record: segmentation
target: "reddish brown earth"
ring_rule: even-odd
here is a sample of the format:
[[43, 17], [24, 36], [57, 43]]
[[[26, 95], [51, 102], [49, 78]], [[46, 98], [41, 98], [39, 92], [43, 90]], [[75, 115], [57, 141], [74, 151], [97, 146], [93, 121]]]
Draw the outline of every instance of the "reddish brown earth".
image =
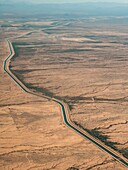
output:
[[[110, 30], [106, 32], [105, 27], [103, 32], [97, 28], [94, 30], [90, 25], [90, 29], [85, 32], [84, 25], [77, 24], [80, 26], [75, 28], [73, 22], [70, 27], [55, 28], [54, 30], [37, 31], [16, 39], [12, 38], [16, 52], [16, 56], [11, 62], [11, 69], [27, 86], [33, 90], [47, 95], [54, 96], [66, 101], [70, 105], [72, 113], [72, 120], [76, 122], [80, 126], [92, 132], [100, 138], [107, 138], [107, 143], [110, 139], [112, 147], [127, 156], [126, 150], [127, 144], [127, 66], [126, 53], [127, 55], [127, 47], [122, 44], [127, 34], [125, 27], [120, 30]], [[60, 107], [56, 104], [50, 101], [30, 95], [22, 91], [10, 78], [3, 70], [3, 62], [9, 53], [8, 45], [4, 38], [12, 36], [13, 28], [7, 30], [1, 31], [3, 38], [0, 43], [1, 52], [0, 65], [1, 70], [0, 89], [1, 98], [0, 105], [0, 115], [1, 119], [0, 126], [1, 131], [0, 144], [0, 169], [38, 169], [42, 170], [51, 169], [66, 170], [74, 167], [81, 170], [98, 169], [109, 169], [124, 170], [125, 168], [114, 160], [108, 155], [64, 125], [61, 113]], [[91, 40], [94, 38], [86, 38], [88, 34], [97, 36], [101, 40]], [[15, 35], [22, 35], [18, 29]], [[28, 33], [30, 30], [22, 31], [22, 33]], [[117, 37], [113, 40], [111, 40], [113, 35]], [[116, 44], [109, 41], [118, 41]], [[93, 41], [103, 41], [93, 43]], [[100, 38], [104, 36], [106, 38]]]

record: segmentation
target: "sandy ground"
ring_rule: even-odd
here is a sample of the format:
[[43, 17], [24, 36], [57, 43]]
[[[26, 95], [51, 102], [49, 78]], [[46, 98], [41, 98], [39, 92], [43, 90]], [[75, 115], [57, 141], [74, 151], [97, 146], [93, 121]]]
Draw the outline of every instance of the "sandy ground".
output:
[[[127, 40], [126, 38], [128, 34], [124, 25], [111, 25], [108, 30], [107, 26], [103, 24], [102, 26], [88, 24], [88, 28], [84, 29], [85, 23], [78, 24], [75, 26], [73, 23], [66, 27], [56, 28], [49, 30], [38, 31], [14, 41], [15, 41], [14, 45], [18, 51], [18, 57], [15, 57], [12, 61], [11, 66], [14, 73], [24, 81], [28, 87], [52, 96], [58, 97], [67, 102], [71, 106], [72, 112], [72, 120], [77, 124], [97, 137], [112, 148], [122, 153], [126, 157], [128, 157], [127, 153], [128, 143], [127, 135], [128, 115], [127, 113], [128, 109], [127, 101], [128, 103], [128, 85], [127, 68], [128, 64], [127, 55], [128, 50], [127, 45]], [[25, 62], [28, 61], [29, 65]]]
[[[0, 66], [1, 70], [0, 89], [1, 98], [0, 103], [0, 134], [0, 169], [3, 170], [9, 169], [22, 170], [36, 169], [43, 170], [48, 170], [52, 169], [61, 170], [72, 170], [74, 166], [74, 170], [91, 170], [89, 169], [96, 170], [98, 169], [103, 170], [109, 170], [113, 169], [118, 170], [123, 170], [127, 168], [125, 168], [114, 160], [107, 154], [102, 151], [96, 147], [88, 141], [84, 139], [64, 125], [61, 115], [61, 111], [59, 107], [55, 103], [39, 98], [33, 96], [25, 93], [11, 80], [3, 70], [3, 61], [7, 56], [9, 52], [8, 46], [6, 41], [0, 41], [0, 52], [1, 50]], [[41, 65], [44, 60], [48, 61], [48, 57], [39, 59], [42, 54], [42, 50], [38, 49], [37, 50], [38, 53], [31, 58], [31, 54], [27, 55], [22, 49], [22, 56], [17, 58], [11, 64], [13, 70], [23, 70], [27, 71], [23, 78], [29, 85], [34, 83], [40, 85], [37, 87], [42, 87], [42, 84], [49, 88], [47, 83], [48, 83], [48, 79], [45, 79], [45, 84], [42, 80], [45, 78], [40, 76], [45, 74], [41, 69], [46, 69], [45, 76], [50, 77], [52, 74], [53, 78], [49, 80], [50, 81], [54, 80], [60, 82], [64, 85], [68, 84], [64, 82], [65, 76], [57, 74], [56, 64], [53, 66], [52, 64], [52, 72], [47, 71], [47, 65]], [[62, 97], [66, 95], [65, 90], [69, 88], [64, 86], [62, 88], [57, 94]], [[41, 40], [43, 36], [46, 36], [44, 40], [47, 40], [47, 36], [43, 33], [42, 34]], [[75, 114], [73, 119], [79, 120]], [[55, 90], [52, 83], [53, 92]], [[59, 95], [60, 91], [64, 95]], [[71, 82], [70, 87], [71, 85], [73, 89], [73, 84]], [[56, 79], [54, 79], [54, 75], [56, 75]], [[66, 80], [70, 80], [68, 76]], [[76, 91], [79, 94], [78, 88]], [[56, 39], [53, 37], [53, 41]], [[32, 74], [32, 68], [34, 71]], [[37, 37], [37, 34], [34, 36]], [[35, 41], [35, 39], [31, 38]], [[48, 65], [48, 69], [50, 68]], [[15, 73], [19, 73], [18, 71]], [[65, 74], [67, 76], [66, 71]], [[57, 87], [56, 90], [57, 93]]]
[[112, 169], [115, 167], [118, 169], [124, 169], [121, 166], [106, 154], [98, 149], [87, 141], [65, 126], [62, 119], [61, 115], [61, 111], [59, 107], [54, 103], [25, 93], [11, 80], [3, 70], [2, 66], [4, 60], [8, 54], [8, 49], [7, 42], [1, 42], [0, 44], [2, 51], [0, 66], [1, 64], [1, 78], [0, 85], [1, 89], [0, 91], [1, 95], [0, 108], [0, 118], [1, 116], [0, 125], [0, 170], [9, 170], [13, 169], [17, 170], [38, 169], [42, 170], [45, 169], [59, 169], [65, 170], [71, 167], [75, 167], [81, 169], [85, 169], [91, 168], [95, 169], [99, 167], [102, 169]]

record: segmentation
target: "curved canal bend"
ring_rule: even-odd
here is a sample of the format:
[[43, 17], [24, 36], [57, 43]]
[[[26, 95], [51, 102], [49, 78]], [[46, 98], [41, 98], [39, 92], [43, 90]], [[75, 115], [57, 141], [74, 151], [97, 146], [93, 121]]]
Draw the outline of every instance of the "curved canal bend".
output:
[[57, 99], [42, 95], [40, 95], [34, 92], [30, 91], [31, 90], [27, 88], [23, 82], [22, 82], [13, 74], [9, 68], [10, 60], [15, 56], [15, 52], [12, 44], [8, 39], [9, 50], [10, 48], [10, 53], [9, 55], [4, 62], [4, 69], [5, 71], [14, 81], [23, 91], [32, 95], [39, 96], [37, 97], [42, 97], [52, 101], [60, 105], [62, 112], [63, 120], [66, 125], [83, 137], [87, 139], [94, 144], [99, 148], [104, 151], [110, 155], [119, 162], [126, 167], [128, 167], [128, 161], [121, 155], [117, 152], [113, 150], [107, 146], [99, 140], [92, 136], [87, 132], [76, 125], [71, 121], [70, 116], [70, 110], [68, 105], [62, 101], [61, 101]]

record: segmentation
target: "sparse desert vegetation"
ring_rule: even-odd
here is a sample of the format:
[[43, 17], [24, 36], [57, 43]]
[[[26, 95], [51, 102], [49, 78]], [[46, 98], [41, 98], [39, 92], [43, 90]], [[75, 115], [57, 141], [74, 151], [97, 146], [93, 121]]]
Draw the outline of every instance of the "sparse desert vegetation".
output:
[[122, 24], [122, 20], [115, 17], [103, 17], [77, 18], [54, 18], [44, 19], [36, 18], [35, 21], [26, 19], [12, 20], [6, 22], [2, 19], [0, 20], [1, 28], [0, 32], [2, 39], [0, 40], [1, 56], [1, 77], [0, 84], [1, 90], [0, 113], [1, 121], [0, 125], [1, 129], [0, 152], [0, 165], [1, 169], [41, 169], [72, 170], [109, 169], [124, 170], [125, 168], [107, 154], [102, 151], [92, 144], [64, 125], [59, 106], [51, 101], [26, 94], [7, 76], [3, 70], [3, 62], [9, 53], [9, 49], [6, 39], [11, 39], [15, 52], [15, 56], [11, 59], [10, 66], [10, 70], [32, 91], [62, 100], [69, 105], [71, 112], [71, 119], [76, 125], [83, 129], [96, 138], [100, 140], [106, 145], [117, 151], [127, 159], [128, 157], [128, 127], [128, 78], [127, 74], [128, 66], [128, 61], [127, 56], [128, 50], [127, 46], [128, 42], [128, 21]]
[[[91, 134], [103, 141], [107, 145], [120, 152], [127, 158], [127, 118], [127, 53], [128, 49], [124, 42], [127, 42], [126, 38], [128, 34], [124, 26], [117, 24], [113, 24], [107, 32], [107, 27], [104, 22], [98, 27], [94, 26], [98, 23], [88, 23], [89, 29], [85, 27], [86, 19], [85, 21], [76, 23], [72, 22], [71, 21], [70, 26], [58, 26], [57, 33], [56, 35], [56, 29], [50, 34], [45, 34], [42, 30], [31, 34], [31, 36], [27, 36], [27, 41], [25, 41], [26, 37], [21, 38], [15, 42], [13, 44], [16, 51], [16, 55], [10, 65], [13, 72], [26, 83], [27, 86], [32, 89], [52, 97], [56, 97], [63, 100], [71, 106], [72, 110], [72, 120], [85, 129]], [[84, 39], [85, 36], [88, 36], [88, 39]], [[116, 41], [117, 43], [112, 43], [112, 41]]]

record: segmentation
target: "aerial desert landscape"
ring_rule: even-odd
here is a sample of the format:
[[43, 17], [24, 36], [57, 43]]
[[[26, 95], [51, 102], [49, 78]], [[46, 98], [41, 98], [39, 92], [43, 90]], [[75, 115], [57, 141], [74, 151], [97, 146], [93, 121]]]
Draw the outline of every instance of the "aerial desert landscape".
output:
[[[128, 66], [128, 17], [106, 16], [87, 17], [61, 16], [56, 15], [42, 18], [36, 16], [25, 17], [18, 16], [18, 19], [12, 15], [7, 14], [0, 17], [0, 69], [0, 93], [1, 95], [0, 102], [0, 170], [85, 170], [125, 170], [128, 166], [128, 78], [127, 74]], [[86, 138], [89, 136], [93, 138], [94, 142]], [[108, 153], [109, 150], [117, 156]], [[65, 114], [68, 118], [69, 122], [66, 121]], [[11, 50], [16, 54], [11, 55]], [[102, 149], [102, 146], [108, 150]], [[87, 136], [81, 135], [85, 133]]]

